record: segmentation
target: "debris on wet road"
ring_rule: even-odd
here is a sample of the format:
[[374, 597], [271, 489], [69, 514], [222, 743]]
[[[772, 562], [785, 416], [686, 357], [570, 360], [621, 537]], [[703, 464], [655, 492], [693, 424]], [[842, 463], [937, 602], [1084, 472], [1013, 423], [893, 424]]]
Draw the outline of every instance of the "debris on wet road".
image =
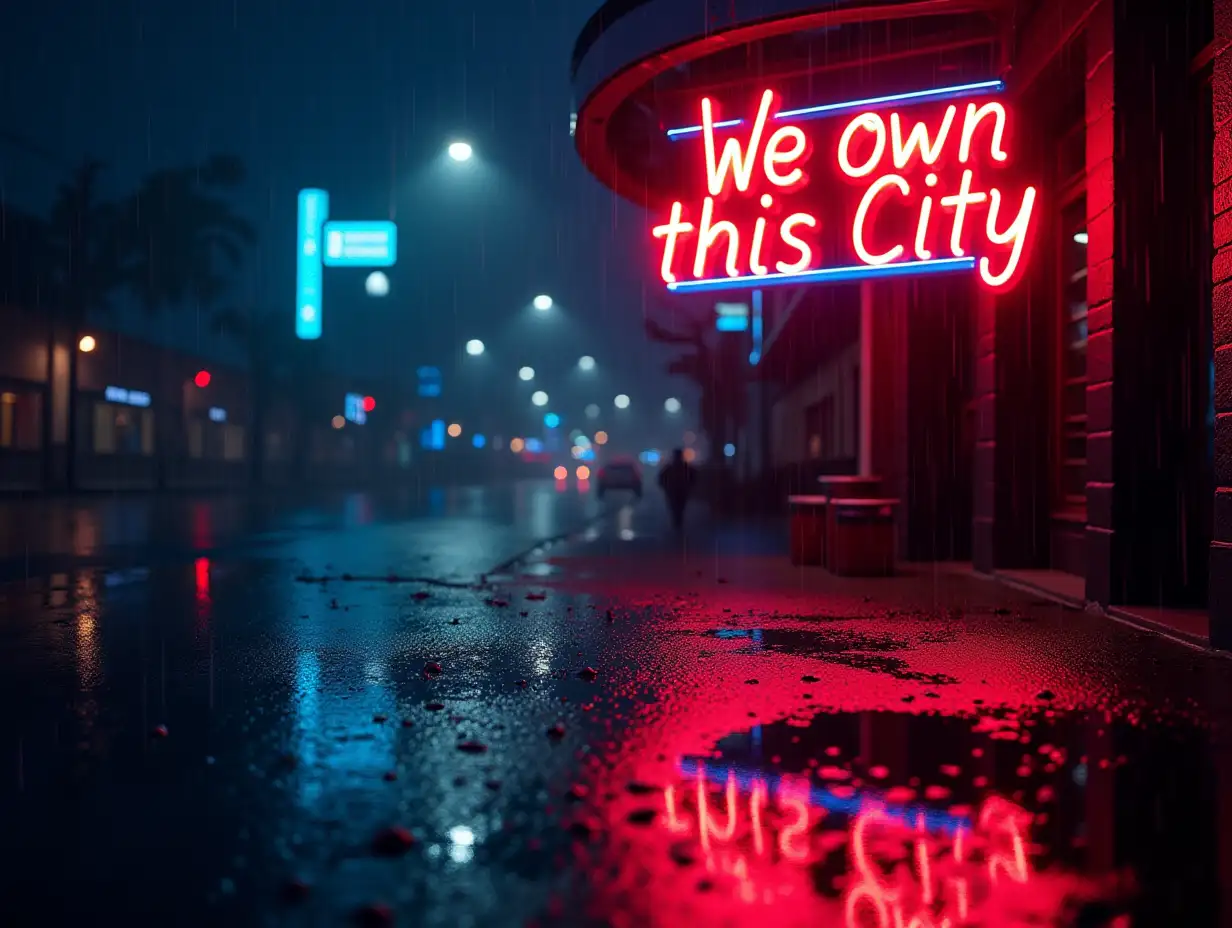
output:
[[[1232, 765], [1220, 735], [1227, 711], [1227, 662], [960, 574], [857, 583], [781, 577], [752, 555], [683, 554], [666, 535], [625, 552], [600, 532], [518, 559], [474, 584], [438, 588], [418, 600], [384, 579], [296, 583], [300, 565], [316, 570], [357, 556], [361, 539], [343, 534], [290, 543], [288, 553], [155, 566], [142, 581], [113, 584], [95, 567], [6, 587], [3, 599], [5, 713], [0, 735], [11, 760], [0, 783], [6, 898], [21, 922], [53, 924], [106, 913], [118, 923], [241, 924], [722, 925], [1216, 925], [1226, 910], [1219, 878], [1227, 853], [1220, 823]], [[382, 569], [386, 537], [416, 542], [389, 529], [366, 541]], [[637, 511], [640, 538], [655, 538], [656, 514]], [[497, 604], [528, 603], [526, 615]]]

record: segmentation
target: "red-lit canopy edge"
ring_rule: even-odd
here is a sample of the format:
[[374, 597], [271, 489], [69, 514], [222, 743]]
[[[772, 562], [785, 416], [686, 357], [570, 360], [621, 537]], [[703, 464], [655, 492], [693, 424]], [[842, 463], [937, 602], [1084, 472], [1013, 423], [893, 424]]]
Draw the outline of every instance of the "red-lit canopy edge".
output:
[[[620, 70], [596, 87], [578, 108], [574, 144], [583, 163], [597, 179], [632, 202], [648, 207], [654, 201], [649, 186], [641, 179], [630, 177], [619, 165], [617, 157], [608, 149], [606, 128], [615, 111], [640, 88], [667, 71], [731, 47], [801, 31], [861, 23], [930, 16], [949, 16], [987, 12], [1004, 6], [1003, 0], [914, 0], [916, 2], [859, 4], [759, 21], [715, 31], [663, 49]], [[586, 23], [573, 58], [573, 70], [577, 69], [589, 45], [597, 41], [605, 21], [620, 16], [619, 8], [626, 11], [640, 4], [627, 0], [610, 0]]]

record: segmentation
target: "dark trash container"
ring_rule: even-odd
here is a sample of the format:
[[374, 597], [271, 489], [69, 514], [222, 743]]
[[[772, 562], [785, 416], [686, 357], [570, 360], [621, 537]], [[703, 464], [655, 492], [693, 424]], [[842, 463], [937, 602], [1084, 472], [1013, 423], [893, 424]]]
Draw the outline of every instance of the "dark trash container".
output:
[[828, 507], [828, 566], [833, 573], [840, 576], [890, 576], [894, 574], [895, 556], [895, 528], [894, 515], [898, 499], [832, 499]]

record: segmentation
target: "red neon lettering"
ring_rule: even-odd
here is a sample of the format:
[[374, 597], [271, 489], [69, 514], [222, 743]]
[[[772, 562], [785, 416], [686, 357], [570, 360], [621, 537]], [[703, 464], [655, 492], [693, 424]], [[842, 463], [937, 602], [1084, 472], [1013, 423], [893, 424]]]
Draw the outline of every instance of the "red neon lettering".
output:
[[709, 249], [720, 234], [728, 235], [725, 269], [729, 277], [739, 276], [737, 261], [739, 245], [739, 233], [735, 224], [725, 219], [712, 223], [714, 204], [714, 197], [706, 197], [703, 203], [698, 240], [693, 269], [695, 277], [700, 278], [704, 276], [706, 260]]
[[895, 260], [904, 252], [902, 244], [896, 244], [889, 250], [880, 255], [871, 254], [865, 245], [864, 228], [870, 209], [883, 189], [893, 184], [904, 197], [910, 193], [910, 187], [902, 177], [893, 174], [881, 177], [870, 186], [861, 201], [857, 210], [853, 226], [853, 244], [858, 257], [867, 264], [875, 266], [885, 264]]
[[[922, 202], [914, 246], [916, 257], [921, 260], [929, 260], [932, 256], [932, 252], [925, 245], [933, 200], [933, 196], [926, 195]], [[938, 179], [936, 174], [930, 172], [925, 179], [926, 186], [933, 187], [937, 184]]]
[[900, 172], [909, 166], [912, 160], [913, 153], [918, 152], [923, 163], [931, 167], [936, 164], [956, 114], [956, 107], [952, 105], [947, 108], [940, 128], [931, 146], [928, 139], [928, 128], [922, 120], [915, 123], [904, 144], [902, 136], [901, 116], [897, 113], [891, 113], [890, 120], [893, 164]]
[[1004, 286], [1014, 275], [1022, 255], [1031, 218], [1036, 195], [1035, 187], [1027, 187], [1018, 214], [1003, 233], [997, 231], [996, 226], [1002, 201], [1001, 191], [993, 187], [990, 192], [991, 200], [987, 220], [986, 234], [990, 241], [999, 245], [1012, 244], [1010, 255], [1001, 274], [995, 275], [990, 272], [990, 261], [988, 257], [982, 257], [979, 262], [979, 272], [981, 277], [990, 287], [997, 288]]
[[667, 827], [674, 833], [682, 834], [689, 832], [689, 826], [687, 822], [679, 819], [676, 809], [675, 790], [674, 786], [669, 786], [664, 790], [665, 808], [667, 820]]
[[709, 98], [702, 98], [702, 121], [706, 160], [708, 190], [712, 197], [717, 197], [723, 191], [728, 171], [733, 172], [736, 188], [741, 192], [747, 192], [760, 143], [774, 98], [773, 91], [767, 90], [763, 94], [747, 149], [742, 151], [738, 139], [731, 137], [725, 141], [722, 153], [716, 164], [712, 108]]
[[654, 238], [666, 238], [661, 265], [661, 276], [664, 281], [669, 282], [676, 280], [672, 267], [674, 261], [676, 244], [679, 235], [693, 230], [693, 224], [681, 221], [682, 213], [682, 205], [680, 201], [675, 201], [672, 206], [669, 222], [655, 227], [652, 231]]
[[780, 226], [780, 237], [784, 243], [798, 250], [800, 256], [796, 262], [790, 263], [781, 260], [775, 263], [779, 273], [787, 274], [798, 273], [808, 268], [812, 262], [812, 250], [807, 243], [791, 233], [792, 228], [802, 225], [811, 228], [816, 228], [818, 224], [816, 218], [806, 213], [794, 213], [785, 218]]
[[991, 101], [977, 108], [975, 103], [970, 103], [967, 108], [959, 150], [959, 161], [964, 164], [968, 162], [975, 130], [983, 119], [990, 115], [995, 117], [993, 134], [990, 144], [990, 154], [993, 159], [1000, 162], [1006, 161], [1008, 156], [1002, 148], [1003, 137], [1006, 121], [1006, 112], [1003, 105], [995, 101]]
[[[886, 131], [884, 123], [878, 114], [872, 112], [859, 115], [849, 123], [841, 135], [838, 147], [838, 162], [843, 173], [852, 178], [864, 177], [871, 173], [878, 165], [884, 153], [886, 145]], [[875, 143], [873, 151], [862, 165], [855, 167], [850, 160], [850, 146], [855, 133], [861, 129], [874, 135]]]
[[[840, 175], [868, 184], [860, 193], [825, 200], [853, 212], [850, 247], [840, 249], [864, 264], [878, 267], [908, 258], [926, 263], [947, 254], [959, 259], [974, 251], [980, 283], [994, 290], [1008, 287], [1020, 276], [1029, 248], [1038, 191], [1034, 186], [1007, 192], [976, 175], [983, 166], [1005, 162], [1006, 109], [998, 100], [945, 106], [930, 117], [910, 121], [903, 112], [864, 112], [824, 133], [837, 132], [836, 159]], [[685, 278], [791, 276], [819, 267], [851, 264], [852, 257], [821, 255], [819, 234], [824, 217], [817, 208], [782, 200], [798, 194], [808, 181], [806, 169], [811, 149], [810, 134], [798, 125], [768, 126], [777, 101], [772, 90], [762, 92], [749, 134], [715, 141], [715, 108], [709, 97], [701, 102], [707, 192], [691, 221], [681, 200], [672, 202], [667, 221], [653, 227], [653, 237], [661, 243], [660, 275], [666, 283], [677, 284], [677, 254], [689, 235], [692, 257]], [[878, 235], [878, 212], [891, 206]], [[722, 262], [713, 252], [722, 246]], [[987, 211], [969, 221], [971, 212]]]
[[944, 208], [955, 208], [955, 213], [951, 237], [951, 252], [956, 257], [962, 257], [964, 252], [961, 246], [961, 242], [967, 207], [987, 200], [987, 194], [982, 192], [972, 193], [971, 188], [973, 172], [968, 169], [963, 171], [959, 192], [954, 195], [944, 197], [939, 201]]
[[[777, 165], [793, 164], [807, 151], [807, 138], [800, 128], [793, 126], [784, 126], [773, 133], [767, 142], [763, 168], [766, 178], [773, 184], [780, 187], [791, 187], [801, 182], [805, 175], [801, 168], [795, 167], [785, 175], [780, 175], [777, 170]], [[780, 143], [789, 138], [793, 143], [790, 150], [780, 151]]]

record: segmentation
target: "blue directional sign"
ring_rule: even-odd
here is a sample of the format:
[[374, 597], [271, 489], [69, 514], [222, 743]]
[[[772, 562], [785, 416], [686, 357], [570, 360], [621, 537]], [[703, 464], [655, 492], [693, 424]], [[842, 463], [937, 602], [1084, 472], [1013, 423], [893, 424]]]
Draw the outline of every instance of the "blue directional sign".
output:
[[396, 225], [390, 221], [349, 222], [329, 222], [329, 194], [322, 189], [309, 188], [300, 191], [298, 199], [296, 332], [299, 339], [319, 339], [322, 333], [323, 299], [322, 279], [324, 266], [355, 267], [389, 267], [396, 263], [397, 235]]
[[297, 295], [296, 314], [296, 334], [299, 339], [316, 339], [321, 336], [322, 270], [321, 247], [321, 231], [328, 216], [329, 204], [329, 194], [319, 189], [300, 190], [298, 201]]
[[396, 261], [397, 229], [393, 222], [385, 221], [362, 222], [350, 221], [343, 222], [334, 221], [324, 224], [325, 249], [323, 257], [326, 266], [343, 267], [386, 267], [394, 265]]

